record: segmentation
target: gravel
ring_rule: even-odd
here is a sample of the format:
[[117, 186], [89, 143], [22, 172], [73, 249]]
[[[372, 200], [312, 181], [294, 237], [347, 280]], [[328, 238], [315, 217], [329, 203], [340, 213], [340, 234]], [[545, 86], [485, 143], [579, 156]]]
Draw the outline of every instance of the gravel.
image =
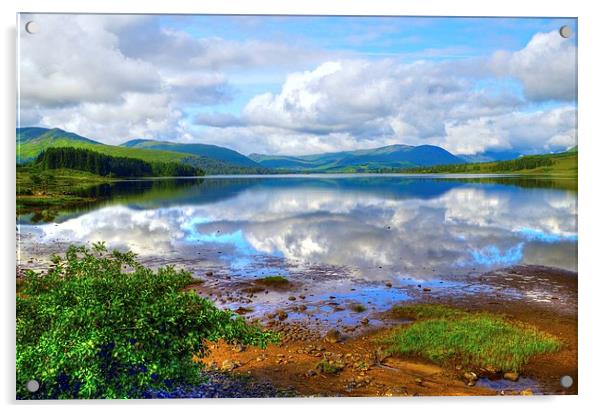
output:
[[270, 383], [257, 381], [248, 377], [240, 376], [217, 371], [210, 371], [204, 373], [205, 382], [196, 386], [179, 386], [169, 390], [149, 390], [143, 393], [142, 397], [148, 399], [181, 398], [262, 398], [285, 397], [293, 397], [297, 395], [292, 389], [286, 390], [278, 389]]

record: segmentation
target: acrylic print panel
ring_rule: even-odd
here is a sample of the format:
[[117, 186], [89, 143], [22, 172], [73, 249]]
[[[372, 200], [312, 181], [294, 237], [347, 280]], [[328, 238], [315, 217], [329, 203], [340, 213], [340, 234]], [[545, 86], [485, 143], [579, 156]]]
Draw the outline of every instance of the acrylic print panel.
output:
[[17, 236], [16, 397], [20, 399], [158, 398], [352, 396], [540, 395], [577, 393], [577, 20], [569, 18], [515, 18], [20, 14], [18, 21]]

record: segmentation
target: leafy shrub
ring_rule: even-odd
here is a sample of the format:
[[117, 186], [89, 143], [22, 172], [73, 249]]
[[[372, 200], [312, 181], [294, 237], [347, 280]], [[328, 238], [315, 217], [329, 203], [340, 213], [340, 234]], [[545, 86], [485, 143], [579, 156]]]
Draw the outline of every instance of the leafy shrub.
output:
[[[174, 384], [194, 384], [200, 381], [200, 361], [208, 351], [206, 342], [224, 338], [228, 342], [263, 346], [276, 339], [275, 335], [247, 324], [234, 313], [217, 309], [214, 304], [191, 291], [181, 291], [192, 279], [190, 273], [166, 267], [153, 271], [136, 262], [134, 253], [108, 252], [103, 244], [95, 244], [92, 250], [82, 247], [69, 247], [64, 259], [54, 257], [54, 266], [44, 275], [29, 270], [17, 296], [16, 364], [17, 376], [17, 398], [137, 398], [144, 390], [167, 388]], [[26, 391], [26, 382], [35, 378], [41, 385], [36, 394]]]

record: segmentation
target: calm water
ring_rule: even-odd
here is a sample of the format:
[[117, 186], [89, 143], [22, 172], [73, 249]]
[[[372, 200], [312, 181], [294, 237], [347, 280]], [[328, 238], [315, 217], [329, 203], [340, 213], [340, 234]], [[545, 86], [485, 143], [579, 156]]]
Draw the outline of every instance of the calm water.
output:
[[577, 240], [577, 193], [568, 182], [507, 177], [503, 178], [479, 177], [475, 178], [359, 175], [323, 176], [284, 177], [223, 177], [125, 182], [93, 188], [94, 195], [105, 197], [105, 201], [84, 210], [63, 211], [50, 222], [36, 223], [36, 216], [21, 216], [21, 251], [24, 258], [58, 250], [65, 244], [104, 241], [111, 247], [134, 250], [144, 261], [156, 263], [180, 263], [200, 274], [209, 269], [235, 277], [254, 277], [268, 274], [303, 275], [325, 280], [342, 278], [370, 281], [411, 278], [424, 280], [472, 273], [515, 264], [537, 264], [576, 270]]

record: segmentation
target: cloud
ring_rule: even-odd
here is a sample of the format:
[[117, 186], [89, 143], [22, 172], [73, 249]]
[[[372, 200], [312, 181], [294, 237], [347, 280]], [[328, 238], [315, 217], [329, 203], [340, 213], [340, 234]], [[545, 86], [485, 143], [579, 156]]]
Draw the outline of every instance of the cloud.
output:
[[[575, 45], [554, 32], [536, 34], [523, 49], [472, 58], [417, 60], [403, 53], [357, 58], [371, 54], [319, 49], [296, 39], [196, 37], [181, 29], [183, 18], [161, 19], [155, 16], [67, 15], [33, 15], [42, 30], [36, 36], [20, 32], [20, 124], [64, 128], [107, 143], [117, 143], [140, 137], [212, 143], [227, 146], [247, 154], [253, 152], [294, 155], [370, 148], [398, 143], [414, 145], [433, 144], [464, 155], [490, 150], [512, 149], [527, 152], [562, 149], [575, 144]], [[537, 106], [539, 101], [563, 101], [553, 106]], [[252, 96], [244, 102], [240, 96]]]
[[169, 96], [162, 94], [144, 94], [128, 92], [124, 94], [121, 101], [114, 103], [81, 103], [76, 110], [72, 108], [56, 108], [46, 110], [40, 121], [42, 125], [55, 126], [89, 137], [102, 137], [102, 143], [120, 144], [131, 138], [163, 138], [165, 131], [172, 131], [177, 134], [181, 124], [181, 113], [171, 105]]
[[19, 46], [20, 93], [21, 103], [25, 106], [69, 106], [76, 105], [83, 101], [96, 103], [105, 102], [114, 102], [119, 100], [123, 91], [146, 93], [154, 93], [160, 89], [160, 77], [156, 69], [150, 63], [125, 57], [117, 47], [117, 39], [113, 34], [97, 25], [88, 25], [95, 20], [81, 16], [47, 15], [36, 15], [35, 19], [41, 29], [39, 33], [32, 35], [22, 33]]
[[524, 48], [516, 52], [499, 51], [494, 54], [490, 63], [492, 70], [499, 75], [504, 76], [510, 75], [520, 80], [523, 84], [525, 96], [530, 100], [535, 101], [557, 100], [576, 101], [577, 85], [577, 49], [572, 40], [564, 38], [556, 31], [545, 33], [537, 33]]
[[265, 93], [254, 96], [244, 108], [241, 117], [202, 114], [197, 119], [198, 123], [215, 127], [203, 132], [203, 138], [217, 144], [227, 144], [244, 153], [257, 152], [298, 155], [312, 153], [377, 147], [396, 143], [440, 145], [457, 154], [473, 154], [491, 150], [548, 151], [566, 149], [576, 143], [575, 110], [571, 105], [536, 111], [525, 111], [526, 102], [510, 90], [491, 91], [478, 85], [478, 79], [467, 67], [438, 62], [421, 62], [405, 64], [393, 59], [375, 61], [357, 60], [328, 61], [311, 70], [289, 74], [278, 93]]
[[470, 119], [464, 122], [451, 121], [446, 123], [446, 133], [442, 143], [446, 147], [453, 152], [459, 154], [471, 154], [480, 153], [486, 150], [506, 150], [511, 149], [521, 151], [525, 153], [558, 151], [567, 149], [577, 144], [576, 127], [576, 110], [571, 106], [565, 106], [545, 111], [527, 112], [514, 111], [500, 115]]

